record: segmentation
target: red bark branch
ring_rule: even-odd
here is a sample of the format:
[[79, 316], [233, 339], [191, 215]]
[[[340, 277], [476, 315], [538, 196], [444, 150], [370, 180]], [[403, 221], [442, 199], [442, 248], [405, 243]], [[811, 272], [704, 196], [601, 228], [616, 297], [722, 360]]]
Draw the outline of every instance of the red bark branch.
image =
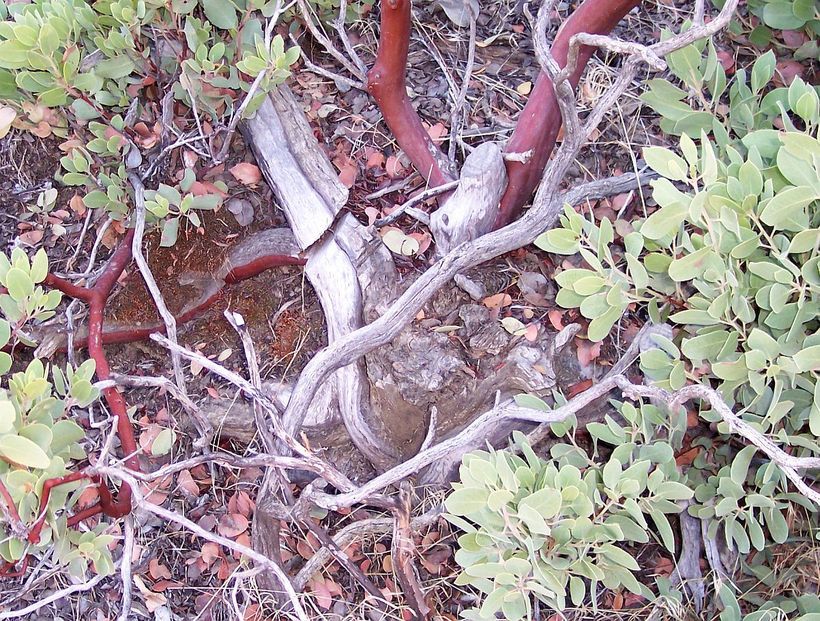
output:
[[[430, 186], [437, 186], [455, 179], [452, 165], [431, 140], [424, 128], [406, 93], [406, 73], [411, 27], [411, 0], [387, 0], [381, 3], [381, 27], [377, 57], [368, 75], [368, 90], [380, 109], [386, 123], [416, 169], [429, 180]], [[501, 200], [495, 228], [503, 226], [518, 217], [538, 184], [554, 147], [562, 122], [552, 81], [542, 71], [506, 147], [507, 152], [521, 153], [531, 151], [531, 158], [526, 162], [507, 162], [508, 186]], [[640, 4], [640, 0], [585, 0], [562, 26], [552, 46], [551, 52], [560, 66], [565, 67], [570, 40], [576, 33], [608, 34], [631, 9]], [[580, 50], [575, 70], [570, 77], [570, 83], [576, 87], [594, 49], [584, 45]]]
[[233, 284], [255, 276], [271, 268], [291, 265], [296, 266], [305, 265], [306, 260], [300, 257], [280, 254], [271, 254], [258, 257], [247, 263], [240, 265], [234, 266], [224, 279], [226, 284]]
[[[77, 345], [87, 345], [91, 359], [95, 360], [97, 378], [101, 381], [110, 378], [110, 368], [102, 346], [106, 343], [120, 343], [143, 339], [156, 332], [164, 332], [164, 324], [146, 328], [125, 329], [108, 333], [104, 333], [104, 309], [112, 290], [131, 258], [131, 245], [133, 234], [132, 229], [119, 243], [103, 274], [92, 288], [81, 287], [50, 274], [45, 278], [45, 284], [54, 287], [69, 296], [85, 301], [89, 306], [88, 337]], [[39, 516], [29, 532], [28, 540], [32, 543], [38, 543], [44, 523], [51, 491], [54, 487], [85, 479], [93, 480], [98, 484], [99, 503], [68, 517], [68, 525], [73, 526], [92, 516], [102, 513], [113, 518], [123, 517], [130, 512], [132, 492], [126, 484], [122, 485], [116, 500], [107, 486], [95, 476], [81, 471], [63, 476], [46, 480], [41, 491]], [[114, 387], [103, 390], [103, 395], [112, 413], [117, 416], [117, 432], [127, 468], [140, 471], [134, 430], [127, 415], [127, 406], [121, 394]], [[242, 265], [235, 266], [225, 277], [225, 284], [232, 284], [252, 277], [272, 267], [288, 265], [304, 265], [305, 259], [295, 256], [272, 254], [258, 257]], [[178, 323], [183, 323], [197, 316], [211, 305], [222, 293], [217, 292], [192, 309], [179, 316]], [[11, 503], [11, 510], [16, 513], [16, 507]]]
[[[28, 568], [30, 556], [26, 554], [23, 558], [16, 562], [8, 562], [4, 561], [2, 567], [0, 567], [0, 577], [9, 579], [23, 576]], [[15, 570], [16, 563], [21, 562], [20, 568]]]
[[41, 532], [45, 522], [46, 516], [46, 512], [50, 497], [51, 490], [56, 487], [81, 480], [89, 480], [93, 477], [83, 472], [76, 472], [64, 476], [48, 479], [44, 481], [42, 490], [40, 496], [40, 505], [38, 514], [38, 518], [32, 527], [29, 532], [28, 539], [30, 543], [35, 544], [39, 542]]
[[381, 3], [380, 32], [377, 57], [368, 75], [367, 89], [378, 105], [386, 123], [401, 147], [419, 173], [429, 181], [430, 186], [438, 186], [455, 179], [452, 165], [427, 134], [417, 113], [413, 108], [406, 90], [406, 71], [411, 29], [411, 0], [387, 0]]
[[[85, 301], [89, 307], [88, 342], [89, 355], [95, 362], [95, 373], [98, 380], [103, 381], [110, 378], [110, 369], [103, 347], [103, 326], [105, 305], [120, 276], [131, 259], [131, 245], [134, 232], [132, 228], [120, 241], [98, 281], [91, 288], [79, 287], [62, 279], [49, 275], [45, 282], [68, 295]], [[129, 419], [125, 400], [115, 387], [103, 389], [103, 395], [112, 414], [117, 417], [117, 433], [127, 468], [137, 471], [141, 470], [137, 455], [137, 446], [133, 428]], [[115, 500], [104, 482], [99, 482], [98, 491], [100, 498], [99, 510], [111, 517], [118, 518], [130, 512], [132, 495], [130, 487], [123, 483]], [[40, 514], [29, 534], [29, 542], [34, 543], [38, 542], [46, 516], [45, 510], [53, 487], [78, 480], [91, 478], [87, 473], [78, 472], [61, 477], [50, 479], [44, 482], [41, 498]]]
[[[549, 77], [543, 71], [539, 76], [527, 103], [519, 118], [512, 136], [506, 146], [506, 152], [522, 153], [532, 149], [532, 155], [527, 163], [507, 161], [508, 186], [501, 200], [496, 228], [503, 226], [516, 219], [531, 196], [541, 179], [545, 167], [553, 150], [562, 122], [553, 84]], [[561, 68], [565, 67], [570, 40], [576, 33], [608, 34], [630, 10], [640, 4], [640, 0], [585, 0], [562, 26], [551, 48], [551, 52]], [[571, 86], [576, 87], [594, 49], [584, 45], [580, 50], [575, 70], [570, 77]]]
[[[292, 265], [304, 265], [306, 260], [297, 256], [271, 254], [258, 257], [244, 264], [235, 266], [224, 278], [225, 285], [231, 285], [253, 277], [271, 268]], [[158, 323], [152, 326], [142, 327], [130, 327], [112, 326], [103, 330], [102, 338], [103, 344], [123, 344], [148, 339], [151, 334], [158, 333], [165, 333], [166, 328], [164, 324]], [[200, 316], [220, 298], [223, 292], [220, 290], [206, 298], [185, 312], [175, 316], [176, 325], [182, 325]], [[87, 346], [88, 338], [84, 336], [75, 340], [74, 347], [79, 349]], [[47, 284], [53, 284], [54, 279], [47, 279]], [[64, 351], [66, 347], [62, 346], [57, 351]], [[60, 290], [66, 292], [60, 284]]]
[[21, 519], [17, 510], [17, 508], [10, 493], [1, 479], [0, 482], [0, 494], [6, 506], [8, 513], [12, 520], [13, 520], [19, 524], [21, 523]]

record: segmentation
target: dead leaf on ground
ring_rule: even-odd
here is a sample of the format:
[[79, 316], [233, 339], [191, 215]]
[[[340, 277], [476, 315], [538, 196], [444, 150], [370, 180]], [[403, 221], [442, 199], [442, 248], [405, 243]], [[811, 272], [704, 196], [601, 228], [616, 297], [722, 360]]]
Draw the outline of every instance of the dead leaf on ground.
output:
[[680, 467], [687, 466], [691, 465], [703, 449], [700, 447], [695, 447], [677, 455], [676, 460], [675, 458], [676, 464]]
[[565, 312], [557, 309], [553, 309], [548, 312], [548, 318], [551, 324], [555, 329], [559, 331], [563, 329], [564, 325], [562, 319]]
[[482, 302], [487, 308], [494, 309], [499, 309], [511, 305], [512, 299], [510, 295], [505, 293], [500, 293], [486, 297]]
[[229, 511], [233, 513], [239, 513], [249, 518], [255, 507], [255, 503], [250, 497], [248, 493], [240, 490], [233, 494], [229, 500], [228, 507]]
[[191, 186], [190, 191], [194, 196], [198, 196], [215, 194], [220, 196], [223, 198], [227, 198], [228, 194], [222, 189], [210, 181], [195, 181]]
[[426, 129], [429, 138], [430, 137], [434, 144], [441, 145], [448, 133], [448, 128], [441, 122], [439, 122]]
[[261, 181], [262, 175], [259, 167], [254, 164], [246, 162], [241, 162], [230, 168], [229, 171], [236, 180], [245, 185], [254, 186]]
[[386, 159], [383, 153], [379, 150], [373, 149], [369, 154], [366, 161], [365, 166], [366, 169], [378, 168], [380, 169], [384, 166]]
[[576, 339], [578, 361], [582, 368], [586, 368], [599, 357], [601, 350], [602, 342], [595, 343], [581, 339]]
[[156, 581], [164, 578], [167, 579], [171, 579], [171, 573], [169, 569], [157, 559], [154, 558], [149, 561], [149, 576]]
[[526, 326], [524, 334], [525, 339], [530, 342], [535, 342], [538, 337], [538, 323], [531, 323]]
[[405, 174], [405, 168], [399, 157], [395, 156], [388, 156], [385, 166], [385, 170], [390, 177], [394, 179], [401, 176]]
[[148, 611], [152, 613], [159, 608], [163, 606], [167, 603], [167, 599], [161, 594], [153, 591], [147, 587], [142, 579], [138, 575], [134, 575], [133, 580], [143, 597], [143, 600]]
[[239, 225], [244, 227], [250, 225], [254, 219], [254, 208], [250, 201], [240, 198], [232, 198], [227, 202], [226, 207], [233, 215]]
[[33, 246], [37, 245], [43, 239], [44, 235], [44, 231], [36, 229], [35, 230], [31, 230], [24, 233], [20, 234], [17, 238], [20, 242], [26, 245]]
[[674, 564], [672, 560], [668, 558], [664, 557], [660, 557], [655, 564], [654, 569], [655, 574], [661, 576], [669, 576], [674, 569]]
[[324, 610], [328, 610], [332, 607], [334, 597], [340, 597], [343, 593], [342, 588], [332, 580], [321, 576], [316, 576], [308, 583], [308, 587], [315, 597], [317, 605]]
[[222, 516], [219, 521], [218, 528], [219, 535], [229, 538], [235, 538], [247, 530], [249, 523], [248, 519], [240, 513], [230, 513]]
[[218, 544], [211, 542], [207, 542], [202, 545], [200, 553], [200, 559], [204, 562], [206, 566], [210, 566], [212, 562], [220, 557], [220, 548]]
[[587, 379], [572, 385], [567, 392], [567, 397], [571, 398], [585, 391], [590, 388], [593, 384], [593, 379]]
[[535, 306], [544, 307], [549, 306], [550, 303], [546, 296], [549, 292], [549, 286], [547, 278], [544, 275], [537, 272], [522, 272], [518, 278], [517, 284], [525, 301]]
[[793, 60], [784, 60], [777, 62], [776, 69], [773, 79], [773, 81], [777, 86], [789, 86], [794, 80], [798, 76], [802, 77], [806, 69], [804, 65], [797, 61]]
[[399, 229], [394, 227], [386, 227], [380, 230], [381, 239], [385, 246], [393, 253], [403, 256], [412, 256], [420, 253], [420, 241], [411, 235], [407, 235]]

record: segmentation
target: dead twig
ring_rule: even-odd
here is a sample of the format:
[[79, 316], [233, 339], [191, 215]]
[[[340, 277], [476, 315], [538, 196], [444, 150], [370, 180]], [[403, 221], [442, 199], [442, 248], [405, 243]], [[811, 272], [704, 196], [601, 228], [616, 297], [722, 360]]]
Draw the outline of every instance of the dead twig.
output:
[[[447, 192], [458, 187], [460, 180], [454, 180], [435, 187], [429, 188], [411, 198], [399, 206], [387, 216], [377, 219], [372, 225], [378, 228], [391, 224], [397, 220], [406, 213], [411, 216], [411, 212], [416, 211], [414, 207], [437, 195]], [[420, 212], [427, 220], [426, 224], [429, 224], [429, 215], [423, 212]], [[418, 213], [412, 216], [418, 220], [421, 219]]]
[[152, 334], [151, 338], [165, 347], [179, 352], [182, 356], [195, 361], [203, 367], [225, 379], [243, 390], [255, 400], [269, 413], [274, 432], [289, 448], [304, 459], [304, 463], [310, 466], [305, 468], [318, 473], [326, 480], [338, 489], [355, 489], [353, 483], [343, 474], [325, 461], [318, 458], [307, 448], [284, 430], [279, 421], [280, 412], [273, 401], [259, 389], [240, 376], [201, 354], [190, 350], [172, 342], [163, 335], [159, 334]]
[[[232, 113], [220, 150], [214, 159], [214, 164], [220, 164], [226, 159], [233, 136], [241, 119], [246, 109], [257, 93], [268, 72], [267, 67], [257, 75], [244, 96], [242, 102], [237, 110]], [[270, 49], [272, 33], [282, 11], [281, 0], [277, 0], [273, 12], [272, 16], [268, 19], [264, 35], [264, 41], [265, 49]]]
[[[173, 342], [177, 343], [177, 329], [176, 320], [166, 304], [143, 253], [142, 247], [146, 216], [145, 197], [145, 189], [141, 179], [136, 174], [129, 174], [129, 181], [134, 189], [135, 197], [134, 232], [132, 240], [132, 255], [138, 266], [141, 275], [151, 295], [158, 312], [162, 318], [169, 339]], [[172, 350], [171, 355], [176, 385], [181, 395], [187, 396], [187, 391], [184, 374], [179, 354]]]
[[[386, 534], [391, 533], [394, 521], [390, 518], [373, 518], [355, 522], [343, 528], [332, 537], [338, 547], [343, 549], [356, 540], [368, 536]], [[303, 589], [314, 575], [321, 570], [324, 565], [331, 561], [333, 557], [327, 548], [323, 547], [316, 551], [294, 578], [294, 587], [299, 590]], [[439, 518], [443, 511], [442, 506], [437, 506], [422, 515], [411, 519], [411, 528], [416, 532], [431, 525]]]
[[116, 373], [110, 373], [111, 380], [117, 385], [123, 386], [160, 388], [169, 392], [174, 398], [178, 400], [194, 421], [200, 436], [193, 445], [198, 448], [205, 448], [214, 434], [211, 423], [189, 396], [181, 391], [178, 386], [165, 377], [159, 376], [135, 376]]
[[15, 610], [0, 612], [0, 620], [26, 618], [30, 618], [30, 615], [47, 606], [74, 594], [89, 591], [107, 577], [103, 575], [96, 575], [91, 579], [83, 583], [71, 585], [65, 588], [59, 590], [46, 597], [23, 608]]
[[356, 51], [349, 38], [345, 26], [348, 4], [347, 0], [340, 0], [338, 14], [333, 24], [347, 54], [359, 70], [361, 76], [365, 76], [367, 72], [366, 66]]
[[615, 53], [637, 57], [644, 63], [655, 71], [664, 71], [667, 67], [666, 62], [653, 51], [651, 47], [632, 42], [623, 41], [604, 35], [597, 35], [586, 33], [577, 33], [571, 38], [566, 65], [557, 76], [557, 81], [566, 81], [575, 70], [578, 60], [580, 48], [584, 46], [597, 47]]
[[462, 84], [454, 103], [450, 118], [450, 139], [448, 151], [448, 156], [451, 161], [455, 161], [458, 139], [464, 119], [467, 115], [465, 108], [467, 100], [467, 93], [472, 76], [475, 59], [476, 37], [476, 16], [471, 16], [469, 28], [468, 55], [462, 80]]
[[[357, 88], [363, 89], [367, 79], [365, 73], [354, 61], [357, 59], [359, 64], [363, 65], [357, 54], [353, 53], [354, 62], [349, 59], [335, 47], [329, 39], [319, 28], [313, 18], [311, 8], [306, 0], [297, 0], [297, 4], [308, 29], [311, 34], [318, 43], [352, 75], [356, 77], [361, 85]], [[350, 45], [348, 41], [346, 48]]]
[[395, 574], [413, 613], [413, 618], [418, 621], [425, 621], [431, 617], [432, 611], [426, 600], [420, 585], [420, 580], [414, 560], [416, 552], [411, 521], [411, 492], [409, 483], [406, 481], [401, 484], [399, 495], [396, 499], [392, 510], [394, 521], [392, 544], [392, 557]]
[[[381, 592], [356, 564], [352, 562], [344, 552], [336, 546], [326, 530], [308, 515], [298, 521], [316, 536], [323, 545], [327, 547], [335, 559], [376, 601], [379, 608], [384, 611], [385, 602]], [[261, 389], [261, 380], [255, 348], [248, 332], [243, 318], [237, 313], [226, 310], [225, 317], [240, 336], [248, 364], [250, 381], [256, 389]], [[266, 471], [260, 490], [260, 496], [270, 493], [280, 492], [291, 509], [291, 514], [296, 515], [302, 512], [293, 510], [294, 498], [283, 470], [278, 469]], [[257, 426], [260, 430], [267, 430], [267, 423], [264, 418], [264, 410], [255, 400], [253, 405]], [[270, 538], [274, 544], [274, 553], [278, 552], [279, 532], [279, 520], [274, 518], [269, 524], [273, 529], [273, 536]], [[269, 433], [262, 433], [263, 443], [269, 454], [275, 451], [274, 440]]]
[[141, 509], [172, 523], [179, 525], [205, 540], [224, 547], [247, 557], [275, 574], [290, 602], [297, 617], [302, 621], [310, 621], [285, 571], [273, 560], [248, 547], [229, 539], [208, 531], [189, 519], [179, 514], [147, 501], [140, 491], [136, 479], [122, 469], [108, 466], [94, 468], [96, 474], [120, 480], [131, 488], [135, 505]]
[[132, 558], [134, 547], [134, 522], [132, 516], [126, 516], [123, 525], [124, 538], [120, 568], [120, 575], [123, 588], [121, 598], [121, 608], [118, 621], [128, 621], [131, 612], [132, 596]]
[[687, 386], [673, 393], [652, 386], [634, 385], [621, 376], [618, 379], [618, 385], [627, 397], [645, 397], [667, 403], [672, 411], [677, 411], [686, 401], [699, 400], [709, 403], [713, 410], [721, 416], [731, 432], [737, 434], [756, 447], [778, 466], [786, 477], [794, 484], [796, 489], [814, 503], [820, 506], [820, 493], [805, 482], [797, 470], [815, 469], [820, 468], [820, 457], [796, 457], [785, 452], [771, 440], [733, 412], [717, 391], [701, 384]]

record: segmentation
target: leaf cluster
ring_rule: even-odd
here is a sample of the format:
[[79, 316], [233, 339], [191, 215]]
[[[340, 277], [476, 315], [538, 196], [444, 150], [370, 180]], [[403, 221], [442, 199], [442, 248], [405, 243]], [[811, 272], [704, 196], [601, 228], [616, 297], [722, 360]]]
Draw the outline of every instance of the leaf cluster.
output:
[[[9, 374], [14, 360], [6, 350], [0, 357], [0, 479], [15, 507], [6, 507], [0, 519], [0, 557], [11, 564], [19, 561], [23, 555], [45, 549], [54, 541], [57, 561], [69, 565], [72, 575], [81, 579], [90, 563], [98, 573], [110, 573], [113, 568], [107, 546], [112, 538], [97, 531], [69, 534], [62, 514], [76, 503], [79, 482], [52, 488], [46, 508], [46, 524], [39, 542], [30, 548], [21, 527], [30, 527], [39, 519], [44, 481], [68, 474], [71, 463], [85, 458], [82, 442], [86, 432], [68, 416], [73, 409], [87, 407], [99, 398], [99, 391], [92, 383], [95, 367], [92, 359], [75, 368], [68, 364], [65, 370], [47, 365], [35, 357], [22, 371]], [[46, 293], [40, 285], [48, 275], [48, 259], [44, 250], [39, 250], [31, 259], [18, 247], [10, 257], [0, 253], [0, 282], [7, 291], [0, 295], [0, 347], [12, 351], [18, 342], [34, 345], [28, 334], [28, 326], [51, 318], [62, 297], [55, 289]], [[12, 523], [9, 516], [14, 516], [20, 523]]]
[[[726, 401], [744, 420], [795, 456], [817, 456], [820, 431], [820, 306], [820, 100], [817, 89], [796, 78], [788, 88], [771, 86], [776, 57], [769, 51], [728, 83], [710, 42], [677, 51], [668, 64], [686, 91], [667, 80], [652, 80], [643, 98], [661, 117], [661, 128], [678, 138], [676, 150], [650, 146], [642, 152], [646, 162], [660, 177], [652, 182], [651, 202], [657, 207], [645, 217], [632, 222], [588, 219], [567, 206], [559, 227], [540, 236], [535, 245], [559, 255], [581, 254], [582, 267], [562, 270], [555, 278], [561, 288], [556, 301], [566, 308], [577, 308], [589, 321], [589, 339], [602, 340], [627, 311], [645, 313], [658, 324], [669, 320], [678, 328], [673, 339], [655, 336], [655, 346], [642, 354], [639, 362], [645, 376], [661, 387], [673, 390], [698, 381], [718, 389]], [[718, 438], [697, 437], [692, 444], [701, 450], [686, 475], [686, 484], [696, 492], [688, 512], [708, 523], [708, 537], [722, 537], [728, 548], [744, 554], [763, 551], [791, 537], [789, 517], [802, 510], [816, 524], [817, 507], [791, 490], [781, 470], [749, 447], [739, 451], [726, 438], [731, 432], [718, 414], [701, 405], [699, 416], [717, 425]], [[732, 619], [742, 618], [731, 589], [719, 594]], [[795, 611], [794, 603], [769, 603]]]
[[[508, 451], [480, 451], [466, 455], [460, 470], [460, 480], [446, 501], [447, 519], [465, 533], [459, 537], [456, 560], [463, 569], [456, 583], [473, 586], [484, 595], [480, 606], [463, 614], [468, 619], [492, 619], [499, 611], [508, 619], [534, 618], [533, 598], [552, 610], [563, 611], [569, 600], [578, 607], [589, 597], [594, 606], [601, 589], [626, 589], [651, 599], [652, 593], [635, 577], [640, 567], [626, 547], [649, 542], [651, 529], [659, 532], [662, 545], [672, 553], [676, 546], [668, 515], [682, 511], [681, 501], [690, 499], [694, 492], [682, 482], [674, 462], [672, 444], [654, 434], [669, 423], [653, 405], [620, 404], [627, 425], [623, 426], [611, 419], [588, 429], [601, 449], [590, 455], [574, 443], [554, 445], [550, 460], [537, 457], [522, 434], [516, 433], [514, 446]], [[547, 410], [546, 403], [525, 394], [526, 405]], [[557, 431], [562, 434], [572, 428], [572, 423]]]
[[[12, 125], [30, 129], [47, 108], [61, 121], [51, 123], [51, 131], [65, 138], [73, 127], [78, 137], [66, 142], [59, 181], [82, 190], [84, 204], [91, 209], [105, 209], [114, 220], [127, 220], [133, 200], [127, 180], [128, 172], [144, 160], [140, 147], [149, 148], [157, 141], [142, 144], [134, 134], [134, 121], [125, 122], [126, 110], [138, 96], [137, 118], [155, 116], [157, 106], [150, 91], [159, 82], [194, 113], [218, 128], [235, 115], [254, 78], [259, 78], [257, 92], [242, 113], [251, 116], [269, 91], [286, 79], [299, 57], [299, 47], [286, 48], [281, 34], [267, 40], [263, 21], [274, 14], [278, 3], [272, 0], [173, 0], [102, 0], [91, 4], [81, 0], [38, 0], [28, 3], [0, 3], [0, 101], [5, 104]], [[198, 218], [188, 213], [190, 200], [160, 219], [166, 243], [176, 239], [181, 214], [195, 226]], [[208, 208], [218, 197], [194, 201], [194, 208]], [[192, 182], [187, 174], [177, 191], [188, 192]]]

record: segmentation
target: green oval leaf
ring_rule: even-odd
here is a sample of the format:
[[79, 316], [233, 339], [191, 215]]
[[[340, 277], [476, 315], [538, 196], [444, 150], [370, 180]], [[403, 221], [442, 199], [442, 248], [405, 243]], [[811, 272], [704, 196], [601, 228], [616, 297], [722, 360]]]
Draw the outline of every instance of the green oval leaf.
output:
[[799, 214], [805, 207], [818, 198], [817, 194], [812, 188], [804, 186], [785, 188], [768, 201], [760, 215], [761, 219], [765, 224], [779, 228], [790, 219]]
[[155, 438], [151, 446], [151, 452], [152, 456], [161, 456], [170, 452], [176, 438], [174, 431], [169, 428], [165, 428]]
[[237, 12], [235, 7], [230, 0], [202, 0], [203, 9], [208, 20], [213, 25], [219, 28], [229, 30], [236, 29], [238, 25]]
[[647, 147], [643, 149], [643, 155], [646, 162], [652, 169], [669, 179], [680, 181], [685, 181], [688, 177], [688, 166], [685, 160], [670, 150], [662, 147]]
[[15, 301], [20, 302], [29, 296], [34, 290], [34, 285], [28, 274], [21, 269], [13, 266], [6, 274], [6, 285], [9, 294]]
[[0, 455], [12, 462], [26, 467], [44, 469], [49, 467], [51, 460], [47, 455], [39, 446], [29, 439], [15, 435], [4, 435], [0, 437]]

